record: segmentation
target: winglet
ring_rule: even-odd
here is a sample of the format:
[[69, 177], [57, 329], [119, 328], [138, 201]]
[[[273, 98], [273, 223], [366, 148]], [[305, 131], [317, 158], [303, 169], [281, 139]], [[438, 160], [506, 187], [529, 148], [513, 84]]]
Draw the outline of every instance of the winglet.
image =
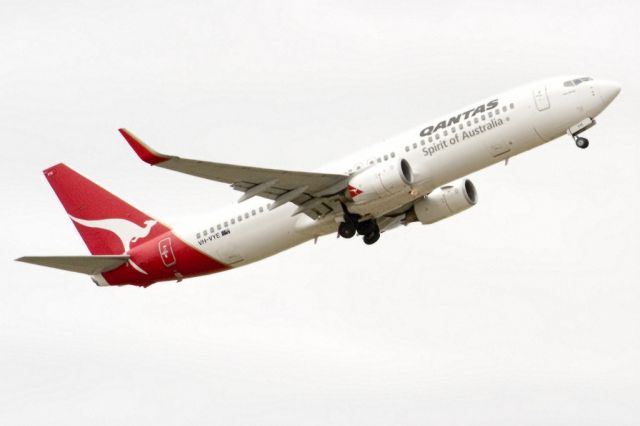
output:
[[169, 160], [171, 157], [162, 154], [157, 152], [152, 149], [131, 133], [127, 129], [122, 128], [118, 129], [118, 130], [136, 153], [140, 159], [149, 164], [153, 165]]

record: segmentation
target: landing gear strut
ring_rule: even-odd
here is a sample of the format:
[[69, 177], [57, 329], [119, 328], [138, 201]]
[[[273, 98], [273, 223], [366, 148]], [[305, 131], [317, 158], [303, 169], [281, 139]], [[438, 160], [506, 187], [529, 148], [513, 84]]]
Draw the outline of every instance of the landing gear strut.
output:
[[341, 206], [343, 211], [343, 217], [344, 221], [339, 224], [338, 231], [339, 236], [347, 239], [351, 238], [356, 234], [359, 216], [349, 212], [345, 204], [341, 202]]

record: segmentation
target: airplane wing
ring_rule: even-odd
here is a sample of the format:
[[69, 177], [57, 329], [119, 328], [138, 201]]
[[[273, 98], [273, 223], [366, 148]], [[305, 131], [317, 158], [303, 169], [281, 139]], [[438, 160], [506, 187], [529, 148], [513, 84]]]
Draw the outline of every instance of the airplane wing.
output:
[[245, 193], [238, 201], [242, 202], [256, 195], [274, 200], [270, 208], [273, 209], [287, 202], [292, 202], [300, 206], [294, 214], [304, 213], [314, 219], [322, 216], [337, 208], [334, 196], [347, 188], [348, 175], [306, 172], [271, 169], [212, 162], [181, 158], [176, 156], [162, 154], [157, 152], [148, 146], [126, 129], [119, 129], [119, 131], [139, 157], [148, 164], [211, 180], [231, 184], [232, 188]]
[[27, 256], [16, 259], [17, 261], [55, 268], [64, 270], [92, 275], [112, 270], [127, 262], [130, 256], [124, 255], [98, 255], [96, 256]]

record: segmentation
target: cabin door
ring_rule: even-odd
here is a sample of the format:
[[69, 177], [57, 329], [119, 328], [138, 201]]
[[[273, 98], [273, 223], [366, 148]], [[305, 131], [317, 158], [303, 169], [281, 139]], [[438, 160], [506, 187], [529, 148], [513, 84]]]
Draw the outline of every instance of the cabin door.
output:
[[542, 87], [534, 89], [533, 94], [537, 110], [542, 111], [549, 109], [550, 107], [549, 99], [547, 93], [546, 87]]

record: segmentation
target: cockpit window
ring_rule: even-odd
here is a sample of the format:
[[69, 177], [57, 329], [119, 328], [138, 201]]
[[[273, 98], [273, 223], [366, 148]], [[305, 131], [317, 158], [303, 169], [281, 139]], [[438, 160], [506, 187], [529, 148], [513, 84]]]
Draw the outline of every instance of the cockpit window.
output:
[[571, 87], [576, 86], [582, 83], [582, 82], [591, 81], [594, 79], [590, 77], [585, 77], [581, 78], [572, 80], [566, 81], [563, 83], [564, 87]]

